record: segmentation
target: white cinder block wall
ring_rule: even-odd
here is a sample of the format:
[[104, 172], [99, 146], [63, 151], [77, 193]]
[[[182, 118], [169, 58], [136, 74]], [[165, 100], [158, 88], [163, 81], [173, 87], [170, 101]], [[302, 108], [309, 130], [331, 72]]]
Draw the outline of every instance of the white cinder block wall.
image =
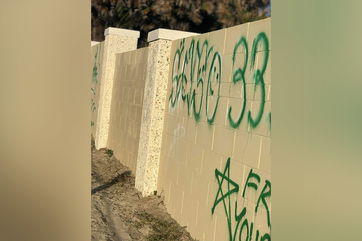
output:
[[142, 112], [146, 76], [147, 72], [142, 70], [147, 69], [148, 48], [142, 48], [136, 50], [118, 54], [116, 54], [116, 67], [114, 79], [112, 95], [108, 141], [107, 147], [113, 150], [115, 156], [131, 169], [134, 174], [136, 171], [137, 156], [139, 144]]
[[[199, 240], [214, 241], [239, 239], [239, 234], [244, 241], [252, 236], [254, 240], [270, 240], [271, 188], [270, 164], [271, 100], [270, 92], [271, 82], [270, 70], [271, 64], [271, 42], [270, 19], [267, 19], [172, 42], [167, 100], [158, 185], [158, 192], [164, 194], [167, 207], [172, 216], [188, 229], [193, 236]], [[240, 219], [235, 218], [235, 213], [239, 215]]]
[[[136, 187], [146, 196], [156, 191], [164, 196], [167, 209], [176, 220], [186, 227], [194, 238], [205, 241], [238, 240], [271, 240], [271, 100], [271, 18], [258, 21], [200, 35], [184, 32], [178, 33], [168, 30], [157, 30], [149, 34], [150, 45], [152, 56], [148, 53], [147, 63], [130, 62], [129, 58], [139, 50], [120, 55], [114, 82], [110, 124], [107, 140], [107, 147], [115, 149], [120, 161], [126, 164], [136, 173]], [[145, 73], [142, 84], [133, 90], [125, 74], [130, 69]], [[135, 105], [135, 95], [143, 88], [144, 93], [142, 105]], [[142, 108], [142, 119], [138, 113]], [[133, 148], [138, 142], [138, 148]]]

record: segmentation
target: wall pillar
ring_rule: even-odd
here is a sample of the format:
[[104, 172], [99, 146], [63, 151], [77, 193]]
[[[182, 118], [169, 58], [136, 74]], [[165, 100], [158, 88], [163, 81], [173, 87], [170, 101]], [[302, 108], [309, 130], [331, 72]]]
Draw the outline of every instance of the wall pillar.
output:
[[147, 75], [145, 85], [140, 136], [137, 163], [135, 186], [144, 196], [150, 195], [157, 190], [157, 184], [163, 132], [165, 111], [167, 99], [167, 91], [169, 72], [170, 59], [172, 40], [179, 39], [199, 34], [194, 33], [163, 29], [157, 29], [148, 34], [149, 49], [147, 69]]
[[107, 147], [111, 104], [113, 83], [114, 79], [115, 67], [116, 53], [120, 53], [129, 51], [137, 49], [137, 44], [140, 33], [139, 31], [115, 28], [107, 28], [105, 31], [104, 52], [103, 54], [102, 71], [100, 85], [100, 93], [98, 109], [96, 130], [95, 139], [95, 144], [97, 149], [103, 148]]

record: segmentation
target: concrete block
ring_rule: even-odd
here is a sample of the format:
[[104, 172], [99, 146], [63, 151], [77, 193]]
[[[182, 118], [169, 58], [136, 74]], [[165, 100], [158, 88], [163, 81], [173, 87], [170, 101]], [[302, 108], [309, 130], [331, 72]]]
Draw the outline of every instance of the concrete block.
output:
[[230, 54], [224, 54], [222, 58], [222, 83], [232, 83], [233, 77], [233, 66], [232, 55]]
[[109, 28], [105, 29], [104, 35], [106, 36], [111, 35], [117, 35], [123, 37], [136, 38], [137, 40], [140, 36], [140, 32], [135, 30], [124, 29], [120, 28], [108, 27]]
[[223, 155], [224, 156], [231, 156], [233, 151], [234, 141], [234, 136], [235, 132], [232, 130], [221, 125], [215, 125], [215, 131], [213, 145], [212, 150], [219, 154]]
[[224, 125], [225, 121], [227, 117], [227, 110], [228, 98], [226, 97], [220, 97], [219, 100], [218, 106], [214, 122], [214, 124]]
[[159, 28], [148, 33], [148, 36], [147, 41], [149, 42], [161, 39], [168, 40], [175, 40], [184, 38], [192, 36], [196, 36], [200, 34], [196, 33], [183, 31], [180, 31], [167, 29]]
[[267, 18], [265, 19], [256, 21], [249, 23], [248, 43], [250, 43], [250, 47], [248, 48], [252, 49], [252, 45], [259, 35], [261, 33], [265, 33], [266, 36], [268, 41], [268, 49], [266, 49], [266, 46], [260, 43], [257, 48], [257, 52], [270, 50], [272, 49], [271, 38], [271, 18]]
[[250, 23], [244, 23], [246, 24], [239, 25], [232, 27], [226, 29], [225, 48], [224, 54], [227, 55], [233, 55], [235, 49], [236, 53], [242, 53], [244, 48], [240, 47], [235, 48], [240, 39], [243, 37], [247, 39], [249, 28]]
[[218, 30], [207, 33], [209, 34], [208, 37], [210, 46], [214, 48], [214, 53], [216, 53], [217, 52], [221, 57], [224, 53], [225, 45], [226, 29], [220, 29], [222, 30]]
[[259, 169], [270, 174], [271, 172], [271, 138], [269, 137], [262, 137], [262, 142], [261, 155], [259, 165]]
[[245, 152], [244, 159], [241, 161], [245, 164], [251, 167], [252, 168], [257, 169], [261, 153], [261, 136], [251, 135], [249, 135], [248, 138], [248, 143], [246, 147]]
[[196, 131], [196, 146], [205, 148], [207, 150], [211, 150], [214, 136], [214, 126], [216, 125], [209, 125], [208, 123], [204, 122], [199, 122]]

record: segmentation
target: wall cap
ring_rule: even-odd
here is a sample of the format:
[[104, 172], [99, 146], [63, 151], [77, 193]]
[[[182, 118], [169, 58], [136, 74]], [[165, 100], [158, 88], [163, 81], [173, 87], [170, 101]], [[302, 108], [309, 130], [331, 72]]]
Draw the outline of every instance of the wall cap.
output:
[[149, 42], [160, 39], [171, 40], [175, 40], [184, 38], [192, 36], [199, 35], [198, 33], [189, 32], [183, 31], [174, 30], [159, 28], [148, 33], [148, 36], [147, 41]]
[[95, 41], [91, 41], [91, 46], [93, 46], [99, 44], [101, 42]]
[[139, 38], [140, 35], [140, 31], [126, 29], [118, 28], [117, 28], [110, 27], [106, 29], [104, 33], [105, 36], [110, 35], [117, 35], [125, 37], [134, 38]]

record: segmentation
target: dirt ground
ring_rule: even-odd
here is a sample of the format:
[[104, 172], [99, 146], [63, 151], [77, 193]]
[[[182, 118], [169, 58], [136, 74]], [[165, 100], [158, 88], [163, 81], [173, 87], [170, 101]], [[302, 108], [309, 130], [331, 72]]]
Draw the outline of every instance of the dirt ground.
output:
[[128, 168], [122, 165], [117, 159], [112, 156], [112, 152], [106, 149], [96, 150], [92, 147], [92, 205], [91, 216], [92, 240], [95, 241], [182, 241], [195, 241], [186, 230], [182, 227], [168, 214], [163, 202], [163, 198], [155, 195], [150, 197], [143, 198], [141, 195], [134, 187], [135, 178]]

